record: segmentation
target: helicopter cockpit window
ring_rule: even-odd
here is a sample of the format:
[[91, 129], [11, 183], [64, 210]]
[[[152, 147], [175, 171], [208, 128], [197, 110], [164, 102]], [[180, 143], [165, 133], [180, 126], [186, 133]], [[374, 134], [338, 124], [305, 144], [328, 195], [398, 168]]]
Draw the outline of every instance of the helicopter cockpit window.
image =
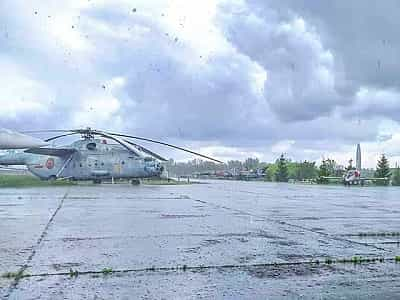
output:
[[95, 150], [96, 148], [96, 143], [88, 143], [87, 145], [87, 149], [90, 150]]

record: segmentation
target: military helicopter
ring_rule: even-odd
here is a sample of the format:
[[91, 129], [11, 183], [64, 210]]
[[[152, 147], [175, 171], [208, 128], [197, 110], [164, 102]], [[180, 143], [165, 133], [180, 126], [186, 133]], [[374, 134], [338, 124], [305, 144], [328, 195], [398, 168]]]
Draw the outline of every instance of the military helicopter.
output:
[[[21, 135], [22, 143], [9, 142], [8, 147], [12, 149], [23, 148], [30, 143], [35, 145], [23, 151], [8, 151], [0, 156], [0, 165], [25, 165], [31, 173], [44, 180], [68, 179], [73, 180], [91, 180], [95, 183], [99, 183], [103, 180], [116, 179], [131, 179], [133, 183], [137, 183], [138, 178], [160, 177], [164, 169], [161, 163], [168, 160], [140, 145], [133, 142], [132, 139], [159, 144], [190, 153], [203, 158], [220, 163], [222, 162], [213, 158], [187, 149], [163, 142], [141, 137], [86, 128], [87, 129], [57, 130], [31, 131], [22, 133], [59, 133], [59, 135], [48, 138], [43, 141], [34, 139], [30, 140], [30, 136]], [[57, 147], [43, 147], [42, 145], [63, 137], [71, 136], [80, 134], [82, 138], [67, 146]], [[7, 144], [2, 146], [0, 138], [0, 147], [6, 148]]]

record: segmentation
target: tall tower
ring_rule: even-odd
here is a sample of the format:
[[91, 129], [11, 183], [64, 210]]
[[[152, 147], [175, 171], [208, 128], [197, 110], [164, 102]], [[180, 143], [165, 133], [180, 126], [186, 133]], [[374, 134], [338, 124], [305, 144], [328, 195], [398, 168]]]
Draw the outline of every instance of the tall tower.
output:
[[361, 171], [361, 166], [362, 168], [361, 161], [361, 149], [360, 144], [357, 144], [356, 157], [356, 169], [360, 171]]

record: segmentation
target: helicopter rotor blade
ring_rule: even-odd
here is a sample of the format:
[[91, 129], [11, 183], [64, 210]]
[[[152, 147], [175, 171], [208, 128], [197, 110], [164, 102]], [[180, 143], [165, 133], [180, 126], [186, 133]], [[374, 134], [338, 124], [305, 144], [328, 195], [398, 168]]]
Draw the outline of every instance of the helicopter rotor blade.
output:
[[71, 133], [69, 133], [56, 136], [46, 139], [45, 142], [49, 142], [56, 139], [67, 136], [75, 135], [79, 133], [73, 132]]
[[110, 138], [120, 144], [125, 148], [139, 156], [142, 156], [131, 146], [137, 147], [141, 151], [146, 153], [154, 157], [163, 161], [166, 161], [166, 159], [147, 149], [139, 145], [117, 138], [119, 137], [135, 139], [158, 144], [173, 148], [182, 151], [219, 163], [224, 163], [221, 161], [194, 151], [171, 144], [155, 140], [137, 136], [133, 136], [124, 134], [114, 133], [87, 128], [85, 129], [59, 130], [49, 130], [27, 131], [22, 132], [25, 133], [39, 133], [52, 132], [67, 133], [47, 139], [47, 142], [58, 138], [75, 134], [85, 134], [98, 135], [106, 138]]
[[66, 132], [70, 132], [74, 130], [29, 130], [27, 131], [22, 131], [21, 133], [31, 134], [34, 133], [51, 133]]
[[168, 160], [155, 153], [144, 147], [127, 140], [123, 140], [126, 142], [136, 147], [138, 150], [150, 155], [159, 160], [164, 162], [168, 161]]
[[108, 133], [100, 131], [92, 131], [93, 136], [94, 135], [98, 135], [103, 137], [108, 138], [115, 141], [121, 145], [129, 151], [139, 157], [143, 156], [139, 153], [139, 152], [126, 142], [123, 140]]
[[120, 137], [132, 138], [133, 139], [141, 140], [154, 143], [159, 144], [173, 148], [199, 156], [207, 159], [213, 161], [220, 163], [224, 163], [221, 161], [202, 154], [177, 146], [163, 142], [155, 140], [145, 138], [141, 137], [127, 135], [123, 134], [113, 133], [107, 132], [107, 134]]

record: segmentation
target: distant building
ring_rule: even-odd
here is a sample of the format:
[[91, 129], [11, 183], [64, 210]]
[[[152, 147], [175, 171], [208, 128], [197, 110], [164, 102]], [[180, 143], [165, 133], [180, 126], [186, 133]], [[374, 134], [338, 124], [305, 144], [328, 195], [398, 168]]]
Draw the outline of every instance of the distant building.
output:
[[357, 144], [356, 157], [356, 169], [360, 171], [361, 171], [362, 167], [361, 158], [361, 149], [360, 144]]

